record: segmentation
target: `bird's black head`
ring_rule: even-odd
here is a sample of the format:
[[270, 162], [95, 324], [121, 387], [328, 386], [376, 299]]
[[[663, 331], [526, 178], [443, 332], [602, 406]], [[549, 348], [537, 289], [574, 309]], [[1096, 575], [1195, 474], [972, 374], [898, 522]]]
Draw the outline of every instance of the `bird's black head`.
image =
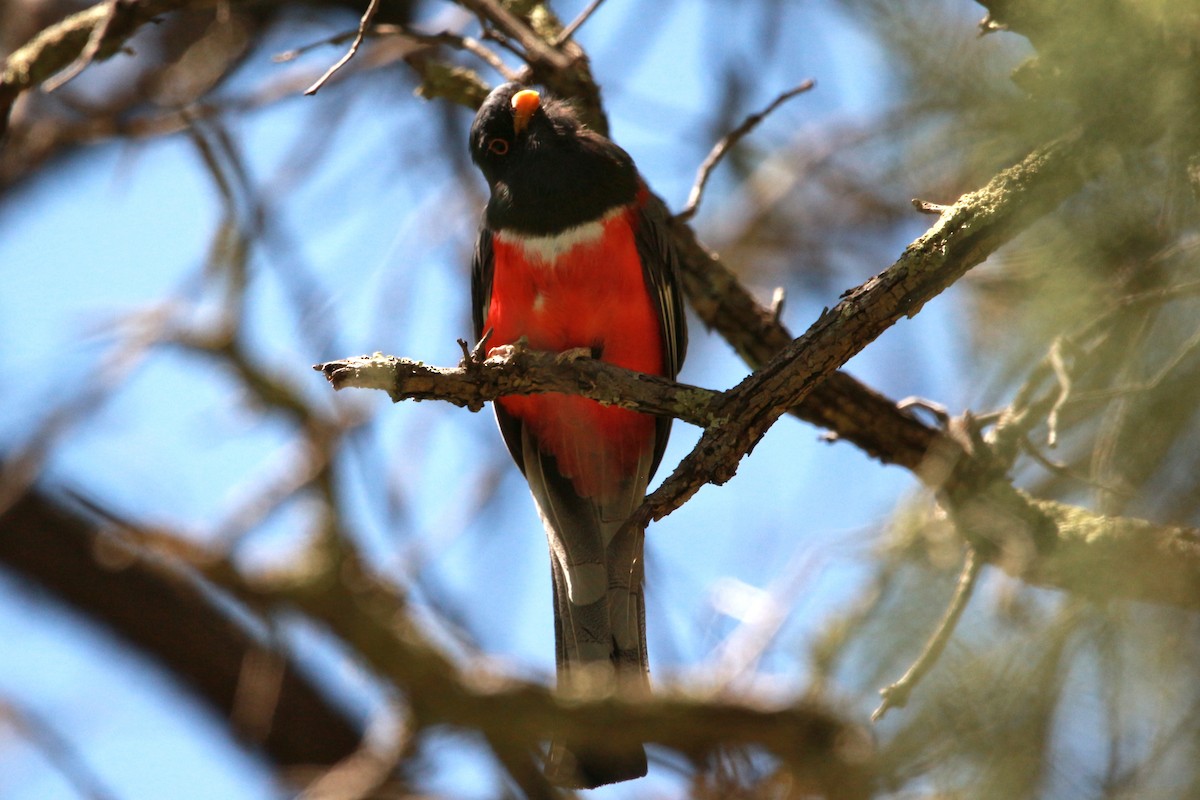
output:
[[634, 201], [638, 188], [638, 175], [629, 154], [607, 139], [581, 125], [568, 104], [548, 99], [511, 81], [494, 89], [479, 109], [470, 131], [471, 156], [487, 180], [491, 193], [487, 209], [487, 225], [496, 230], [505, 229], [532, 235], [548, 235], [595, 219], [611, 209]]

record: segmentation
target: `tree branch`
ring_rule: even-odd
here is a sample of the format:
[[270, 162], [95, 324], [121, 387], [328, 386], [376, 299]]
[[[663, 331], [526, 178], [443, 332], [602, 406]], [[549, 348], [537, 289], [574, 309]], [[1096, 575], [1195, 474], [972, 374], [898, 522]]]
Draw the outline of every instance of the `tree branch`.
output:
[[684, 207], [676, 216], [679, 221], [686, 222], [693, 218], [698, 210], [705, 189], [713, 171], [727, 153], [731, 149], [780, 106], [790, 99], [813, 88], [814, 82], [809, 79], [778, 95], [764, 110], [749, 115], [743, 122], [717, 142], [699, 167], [696, 178]]
[[1074, 191], [1099, 167], [1100, 144], [1075, 133], [1035, 150], [1022, 162], [998, 174], [982, 189], [966, 194], [944, 212], [933, 227], [905, 250], [904, 254], [887, 270], [844, 295], [844, 299], [764, 366], [727, 393], [721, 412], [731, 424], [707, 430], [695, 448], [637, 512], [629, 524], [642, 525], [671, 513], [706, 483], [722, 484], [734, 475], [737, 463], [781, 415], [805, 399], [817, 385], [899, 319], [916, 314], [925, 303]]
[[[269, 648], [227, 615], [195, 578], [124, 543], [83, 514], [67, 509], [62, 503], [35, 491], [22, 496], [0, 516], [0, 565], [32, 581], [157, 660], [223, 719], [231, 720], [231, 728], [246, 742], [260, 748], [279, 766], [331, 765], [355, 751], [360, 737], [359, 727], [334, 705], [285, 657]], [[246, 683], [263, 674], [253, 666], [269, 663], [275, 701], [267, 709], [246, 701], [256, 692]]]
[[[1135, 599], [1200, 609], [1200, 532], [1121, 517], [1108, 517], [1072, 506], [1036, 500], [1012, 486], [1002, 464], [971, 430], [970, 420], [954, 420], [949, 435], [940, 434], [917, 474], [929, 485], [940, 492], [962, 534], [979, 550], [979, 558], [1037, 585], [1090, 594], [1103, 587], [1099, 596]], [[731, 425], [729, 392], [723, 393], [638, 373], [594, 359], [514, 348], [496, 348], [486, 360], [466, 360], [456, 368], [437, 368], [407, 359], [381, 355], [357, 357], [315, 365], [336, 389], [355, 387], [386, 391], [396, 402], [408, 399], [437, 399], [478, 411], [484, 403], [506, 395], [564, 392], [637, 411], [675, 417], [711, 431]]]
[[551, 353], [510, 346], [495, 349], [485, 361], [465, 358], [457, 368], [439, 368], [408, 359], [382, 355], [362, 356], [314, 365], [314, 370], [323, 372], [335, 390], [352, 387], [385, 390], [393, 401], [437, 399], [476, 411], [500, 396], [552, 392], [575, 394], [612, 405], [646, 413], [674, 417], [704, 428], [725, 422], [714, 414], [721, 393], [641, 373], [587, 357], [575, 357], [575, 353]]
[[0, 74], [0, 137], [6, 131], [9, 114], [13, 104], [22, 92], [42, 84], [57, 73], [74, 65], [103, 60], [116, 53], [137, 28], [159, 15], [182, 8], [208, 8], [215, 5], [215, 0], [121, 0], [116, 4], [103, 0], [93, 6], [70, 16], [58, 23], [43, 30], [28, 43], [8, 56]]
[[871, 747], [863, 732], [815, 703], [804, 701], [780, 707], [730, 702], [670, 689], [634, 699], [582, 694], [566, 697], [539, 684], [515, 679], [480, 668], [463, 669], [432, 644], [405, 610], [406, 600], [375, 575], [350, 551], [341, 551], [334, 557], [311, 554], [301, 575], [287, 574], [242, 583], [239, 575], [222, 572], [213, 576], [239, 596], [253, 598], [255, 605], [293, 607], [326, 624], [382, 678], [405, 692], [415, 730], [447, 724], [479, 731], [490, 741], [503, 742], [506, 753], [522, 747], [533, 749], [551, 735], [599, 747], [652, 741], [698, 759], [721, 746], [764, 746], [787, 764], [805, 783], [818, 787], [826, 798], [868, 798], [873, 772]]
[[892, 708], [903, 708], [907, 703], [912, 691], [938, 660], [949, 641], [973, 592], [982, 565], [975, 548], [969, 548], [954, 594], [941, 619], [916, 660], [900, 679], [880, 690], [882, 701], [872, 714], [872, 722], [877, 722]]

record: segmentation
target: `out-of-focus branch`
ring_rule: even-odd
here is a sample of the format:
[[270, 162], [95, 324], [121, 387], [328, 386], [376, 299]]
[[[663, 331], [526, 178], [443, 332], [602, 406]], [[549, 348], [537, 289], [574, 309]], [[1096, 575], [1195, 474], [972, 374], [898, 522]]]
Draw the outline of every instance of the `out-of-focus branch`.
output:
[[541, 685], [502, 676], [481, 668], [461, 668], [431, 643], [404, 609], [404, 601], [349, 551], [342, 551], [322, 565], [318, 556], [308, 560], [302, 575], [288, 574], [231, 585], [239, 577], [228, 573], [216, 576], [240, 597], [252, 598], [256, 605], [293, 607], [326, 624], [380, 676], [405, 692], [415, 730], [446, 724], [479, 731], [488, 739], [507, 743], [505, 748], [534, 747], [552, 735], [599, 747], [653, 741], [697, 759], [723, 745], [763, 746], [788, 765], [800, 781], [830, 798], [864, 798], [869, 796], [873, 770], [870, 745], [861, 731], [824, 708], [806, 701], [783, 707], [731, 703], [669, 690], [631, 700], [610, 696], [562, 696]]
[[1020, 577], [1027, 582], [1042, 586], [1065, 589], [1082, 596], [1102, 600], [1115, 597], [1179, 605], [1200, 610], [1200, 529], [1158, 524], [1128, 517], [1098, 515], [1081, 508], [1053, 501], [1035, 499], [1029, 502], [1054, 523], [1055, 536], [1048, 557], [1031, 559], [1020, 571]]
[[917, 659], [899, 680], [881, 689], [882, 702], [872, 714], [871, 720], [876, 723], [892, 708], [903, 708], [907, 703], [912, 691], [938, 660], [949, 641], [974, 590], [982, 564], [977, 551], [971, 547], [968, 552], [953, 596], [933, 634], [927, 641]]
[[52, 724], [31, 709], [22, 707], [8, 699], [0, 698], [0, 728], [7, 726], [16, 729], [17, 733], [38, 749], [45, 758], [57, 768], [58, 772], [83, 800], [113, 800], [117, 797], [94, 772], [66, 738], [61, 735]]
[[571, 68], [571, 59], [553, 47], [541, 37], [523, 20], [511, 12], [502, 4], [494, 0], [459, 0], [460, 4], [494, 25], [505, 35], [515, 40], [520, 44], [529, 63], [556, 72], [563, 72]]
[[[279, 766], [332, 765], [356, 750], [360, 736], [359, 727], [329, 701], [288, 659], [266, 646], [231, 617], [193, 577], [122, 542], [94, 520], [35, 490], [21, 497], [0, 516], [0, 564], [51, 593], [154, 658], [231, 725], [246, 742], [260, 749]], [[253, 701], [266, 697], [275, 699], [267, 708]], [[271, 691], [263, 691], [262, 681], [269, 681]]]
[[608, 121], [600, 100], [599, 88], [591, 73], [589, 61], [583, 49], [570, 37], [561, 22], [544, 3], [500, 3], [495, 0], [459, 0], [460, 5], [476, 14], [484, 25], [484, 37], [500, 35], [519, 45], [517, 51], [526, 59], [527, 67], [517, 76], [522, 80], [540, 82], [558, 96], [573, 98], [578, 115], [588, 126], [602, 133], [608, 133]]
[[[183, 8], [203, 9], [215, 6], [215, 0], [122, 0], [114, 4], [106, 0], [73, 15], [39, 33], [27, 44], [7, 57], [0, 75], [0, 136], [6, 130], [9, 113], [13, 104], [22, 92], [42, 84], [60, 71], [71, 67], [89, 52], [88, 60], [103, 60], [115, 54], [138, 28], [158, 15]], [[98, 31], [97, 39], [92, 35]]]

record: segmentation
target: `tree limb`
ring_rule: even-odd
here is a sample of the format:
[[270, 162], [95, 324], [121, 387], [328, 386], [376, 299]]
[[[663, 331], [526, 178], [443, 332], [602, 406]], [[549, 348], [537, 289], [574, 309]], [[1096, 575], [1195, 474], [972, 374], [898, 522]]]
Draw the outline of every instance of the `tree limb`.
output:
[[[288, 659], [263, 644], [214, 602], [211, 591], [177, 568], [122, 543], [92, 519], [35, 490], [24, 495], [0, 516], [0, 565], [33, 582], [156, 659], [222, 718], [230, 720], [231, 728], [245, 742], [259, 748], [278, 766], [331, 765], [354, 752], [360, 737], [359, 727], [325, 697]], [[265, 675], [273, 684], [273, 699], [267, 708], [246, 705], [254, 689], [247, 684]], [[254, 668], [267, 664], [268, 670]]]
[[352, 387], [385, 390], [393, 401], [439, 399], [477, 412], [486, 403], [507, 395], [555, 392], [580, 395], [610, 405], [652, 414], [674, 417], [704, 428], [726, 421], [714, 415], [721, 393], [634, 371], [588, 357], [564, 358], [562, 354], [537, 351], [522, 347], [497, 348], [485, 361], [464, 360], [457, 368], [438, 368], [414, 360], [382, 355], [362, 356], [314, 365], [314, 369], [323, 373], [336, 390]]
[[649, 496], [630, 523], [638, 526], [671, 513], [706, 483], [722, 484], [732, 477], [740, 460], [779, 417], [809, 396], [815, 386], [902, 317], [914, 315], [927, 302], [1006, 242], [1077, 189], [1098, 169], [1103, 144], [1075, 133], [1037, 149], [1018, 164], [997, 174], [984, 188], [964, 195], [944, 212], [932, 228], [912, 244], [891, 267], [843, 296], [843, 300], [765, 365], [727, 393], [721, 412], [731, 423], [705, 432], [698, 444], [657, 491]]
[[182, 8], [211, 8], [217, 0], [122, 0], [115, 4], [104, 0], [43, 30], [28, 43], [8, 56], [0, 73], [0, 137], [6, 131], [8, 118], [13, 104], [22, 92], [42, 84], [60, 71], [68, 68], [86, 58], [87, 62], [104, 60], [116, 53], [137, 28], [159, 15]]
[[[1033, 499], [1012, 485], [1002, 464], [971, 430], [970, 420], [955, 420], [926, 456], [916, 475], [941, 494], [962, 534], [978, 549], [980, 558], [1034, 584], [1075, 592], [1200, 608], [1200, 532], [1121, 517], [1109, 517], [1072, 506]], [[355, 387], [387, 391], [395, 402], [407, 399], [437, 399], [475, 410], [500, 396], [558, 392], [569, 393], [640, 412], [672, 416], [709, 430], [719, 430], [730, 423], [728, 394], [634, 372], [602, 361], [512, 347], [495, 349], [486, 360], [468, 360], [454, 368], [436, 368], [415, 361], [377, 354], [314, 365], [336, 389]]]
[[522, 747], [533, 748], [552, 735], [598, 746], [652, 741], [698, 759], [720, 746], [762, 746], [783, 760], [804, 783], [818, 787], [826, 798], [868, 798], [874, 770], [870, 745], [862, 731], [816, 703], [802, 701], [783, 706], [728, 702], [671, 688], [634, 699], [579, 694], [566, 697], [537, 683], [513, 679], [482, 668], [461, 668], [428, 639], [405, 609], [405, 600], [348, 550], [331, 557], [307, 559], [302, 575], [286, 574], [252, 580], [224, 571], [212, 576], [240, 597], [252, 598], [256, 606], [293, 607], [324, 623], [381, 677], [405, 692], [414, 728], [447, 725], [479, 731], [488, 739], [505, 743], [505, 752]]

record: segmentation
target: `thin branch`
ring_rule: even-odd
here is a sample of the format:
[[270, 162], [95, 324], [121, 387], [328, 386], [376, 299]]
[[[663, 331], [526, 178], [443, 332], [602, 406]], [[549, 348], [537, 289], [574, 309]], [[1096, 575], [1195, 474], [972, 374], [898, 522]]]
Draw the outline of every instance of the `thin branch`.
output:
[[1078, 482], [1089, 487], [1127, 499], [1132, 499], [1136, 494], [1127, 487], [1120, 487], [1100, 481], [1076, 471], [1065, 464], [1055, 462], [1040, 451], [1026, 436], [1020, 440], [1022, 450], [1036, 462], [1048, 471], [1055, 475]]
[[[1057, 410], [1082, 403], [1108, 399], [1155, 389], [1199, 343], [1194, 334], [1156, 375], [1143, 382], [1070, 394], [1070, 375], [1063, 362], [1063, 352], [1074, 353], [1084, 347], [1093, 335], [1106, 330], [1108, 323], [1122, 313], [1145, 306], [1155, 306], [1200, 294], [1200, 281], [1191, 281], [1122, 297], [1101, 313], [1068, 335], [1055, 340], [1048, 352], [1032, 370], [1008, 406], [998, 412], [999, 418], [990, 438], [994, 450], [1005, 464], [1011, 465], [1029, 432], [1045, 418], [1049, 427], [1048, 442], [1056, 441]], [[1047, 392], [1038, 392], [1049, 377], [1056, 378], [1056, 385]]]
[[503, 76], [505, 80], [515, 80], [519, 77], [517, 72], [508, 67], [498, 54], [478, 40], [471, 37], [447, 31], [435, 34], [423, 33], [405, 28], [403, 32], [404, 36], [416, 42], [433, 45], [448, 45], [475, 55], [486, 63]]
[[649, 496], [628, 524], [636, 527], [661, 518], [682, 505], [705, 484], [722, 484], [734, 475], [738, 464], [782, 414], [802, 402], [818, 384], [901, 318], [916, 315], [922, 306], [1030, 224], [1077, 190], [1103, 163], [1101, 142], [1077, 132], [1037, 149], [1021, 162], [1001, 172], [981, 189], [964, 195], [922, 236], [911, 244], [893, 265], [858, 287], [847, 291], [838, 305], [820, 316], [805, 334], [788, 345], [767, 364], [725, 395], [720, 414], [731, 422], [706, 431], [692, 451], [659, 488]]
[[480, 362], [478, 352], [455, 368], [437, 368], [421, 362], [379, 354], [346, 359], [314, 365], [314, 369], [323, 373], [335, 389], [354, 387], [386, 391], [394, 402], [410, 399], [440, 399], [477, 412], [486, 403], [504, 395], [555, 392], [575, 394], [612, 405], [646, 413], [671, 416], [704, 428], [725, 423], [725, 419], [717, 415], [721, 393], [629, 370], [569, 351], [565, 354], [534, 351], [522, 346], [494, 348], [486, 359]]
[[100, 20], [92, 29], [85, 46], [76, 59], [63, 71], [45, 81], [42, 87], [45, 92], [52, 92], [69, 82], [81, 73], [96, 57], [104, 40], [113, 26], [115, 20], [123, 7], [121, 0], [106, 0], [104, 13]]
[[681, 222], [687, 222], [696, 214], [705, 189], [712, 173], [727, 153], [731, 149], [780, 106], [788, 100], [813, 88], [814, 82], [810, 79], [778, 95], [766, 108], [747, 117], [740, 125], [717, 142], [699, 167], [696, 179], [684, 208], [675, 216]]
[[[515, 80], [519, 74], [507, 66], [497, 53], [475, 38], [447, 30], [436, 33], [423, 32], [404, 25], [381, 24], [374, 26], [364, 33], [365, 37], [401, 37], [415, 43], [433, 46], [447, 46], [470, 53], [485, 62], [499, 73], [507, 80]], [[275, 55], [271, 59], [278, 64], [291, 61], [310, 51], [323, 46], [342, 44], [358, 37], [358, 31], [347, 31]]]
[[1057, 428], [1059, 412], [1070, 396], [1072, 385], [1071, 377], [1063, 358], [1063, 343], [1060, 337], [1052, 343], [1048, 356], [1049, 363], [1056, 379], [1058, 390], [1056, 398], [1046, 418], [1047, 430], [1047, 446], [1052, 448], [1056, 446], [1058, 434]]
[[365, 37], [366, 33], [378, 10], [380, 0], [369, 0], [368, 6], [361, 17], [357, 32], [347, 52], [336, 62], [315, 82], [303, 93], [307, 96], [315, 95], [331, 77], [355, 56]]
[[596, 12], [599, 7], [606, 0], [592, 0], [555, 38], [551, 44], [555, 49], [559, 48], [571, 39], [579, 28]]
[[545, 41], [521, 19], [495, 0], [459, 0], [460, 4], [477, 15], [493, 24], [503, 34], [516, 40], [524, 51], [524, 57], [532, 63], [536, 63], [559, 72], [566, 71], [571, 66], [572, 60]]
[[1200, 328], [1198, 328], [1161, 367], [1148, 379], [1132, 382], [1109, 388], [1078, 392], [1068, 403], [1073, 404], [1123, 397], [1155, 390], [1175, 371], [1183, 361], [1200, 347]]
[[[292, 61], [309, 52], [326, 46], [343, 44], [354, 40], [358, 35], [358, 28], [354, 30], [346, 31], [276, 54], [272, 58], [273, 63], [284, 63]], [[387, 24], [382, 24], [373, 27], [363, 34], [367, 37], [381, 37], [398, 35], [406, 32], [403, 26]]]
[[918, 658], [898, 681], [880, 690], [883, 700], [871, 716], [872, 722], [877, 722], [892, 708], [904, 708], [914, 688], [935, 664], [947, 645], [970, 599], [983, 562], [975, 548], [969, 546], [963, 567], [960, 573], [955, 592], [935, 631], [926, 643]]
[[940, 216], [950, 207], [943, 205], [928, 201], [922, 200], [918, 198], [913, 198], [911, 202], [915, 209], [921, 213]]
[[32, 709], [20, 707], [11, 701], [0, 698], [0, 723], [7, 722], [13, 727], [51, 763], [56, 767], [59, 773], [80, 797], [90, 800], [112, 800], [116, 796], [89, 766], [69, 740], [61, 735], [57, 729]]

